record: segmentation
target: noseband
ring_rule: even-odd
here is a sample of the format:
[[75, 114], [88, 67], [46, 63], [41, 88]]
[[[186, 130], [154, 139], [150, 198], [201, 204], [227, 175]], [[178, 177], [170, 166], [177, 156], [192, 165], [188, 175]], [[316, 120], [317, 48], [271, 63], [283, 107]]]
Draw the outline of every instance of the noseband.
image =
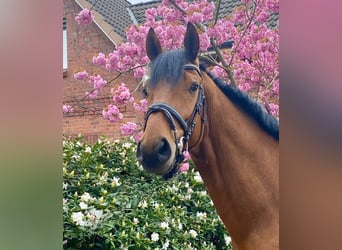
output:
[[[176, 147], [176, 153], [175, 162], [173, 166], [170, 171], [163, 176], [164, 179], [168, 179], [178, 172], [178, 165], [182, 162], [184, 158], [183, 153], [184, 149], [188, 150], [188, 143], [196, 124], [195, 119], [196, 115], [199, 114], [201, 115], [201, 133], [200, 137], [193, 147], [198, 144], [201, 139], [203, 131], [203, 126], [205, 118], [205, 108], [204, 110], [205, 102], [205, 97], [202, 82], [199, 87], [199, 91], [196, 103], [192, 113], [188, 119], [184, 120], [182, 116], [171, 106], [165, 103], [159, 102], [153, 103], [148, 109], [146, 113], [145, 120], [145, 128], [148, 119], [151, 114], [155, 112], [160, 112], [164, 114], [168, 121], [171, 129], [174, 136]], [[184, 67], [185, 70], [194, 70], [202, 77], [200, 70], [196, 65], [192, 64], [185, 64]], [[177, 120], [183, 130], [184, 134], [181, 138], [178, 138], [176, 126], [175, 119]], [[202, 115], [200, 113], [202, 107]]]

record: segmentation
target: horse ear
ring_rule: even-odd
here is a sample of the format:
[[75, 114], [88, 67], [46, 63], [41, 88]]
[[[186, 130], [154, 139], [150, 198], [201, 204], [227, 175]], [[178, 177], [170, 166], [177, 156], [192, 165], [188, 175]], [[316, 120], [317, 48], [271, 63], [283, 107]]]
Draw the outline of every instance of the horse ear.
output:
[[160, 42], [153, 29], [154, 28], [150, 28], [147, 35], [146, 42], [146, 49], [147, 55], [152, 62], [158, 55], [162, 53], [162, 50]]
[[188, 60], [189, 60], [192, 62], [194, 62], [198, 56], [200, 43], [198, 33], [195, 27], [192, 23], [189, 22], [187, 25], [187, 28], [184, 39], [184, 46], [186, 55]]

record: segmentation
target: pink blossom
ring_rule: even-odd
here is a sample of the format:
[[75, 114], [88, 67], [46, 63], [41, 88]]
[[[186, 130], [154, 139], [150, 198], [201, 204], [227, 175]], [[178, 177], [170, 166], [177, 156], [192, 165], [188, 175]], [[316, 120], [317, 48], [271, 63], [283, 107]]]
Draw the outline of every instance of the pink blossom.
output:
[[134, 140], [136, 143], [140, 141], [143, 135], [143, 131], [138, 132], [136, 135], [133, 136]]
[[256, 21], [261, 23], [263, 22], [267, 22], [268, 18], [269, 18], [269, 14], [267, 12], [263, 11], [260, 13], [259, 14], [256, 19]]
[[74, 74], [74, 78], [77, 80], [85, 80], [88, 76], [88, 75], [87, 71], [83, 70], [85, 71], [78, 72]]
[[211, 3], [207, 3], [209, 4], [205, 7], [204, 8], [202, 13], [203, 13], [204, 20], [207, 21], [213, 18], [213, 14], [215, 9], [215, 3], [213, 2], [209, 2]]
[[134, 77], [137, 79], [141, 79], [143, 77], [144, 73], [144, 69], [141, 67], [137, 67], [139, 68], [135, 68], [134, 71]]
[[131, 66], [132, 62], [133, 62], [132, 57], [131, 57], [127, 55], [123, 57], [122, 62], [124, 64]]
[[180, 172], [183, 173], [189, 170], [189, 163], [187, 162], [183, 163], [181, 163], [179, 169]]
[[104, 87], [107, 82], [104, 80], [103, 79], [100, 75], [95, 75], [97, 76], [90, 76], [89, 79], [89, 83], [94, 89], [99, 90]]
[[94, 56], [92, 60], [93, 64], [101, 66], [107, 65], [106, 64], [107, 61], [105, 55], [103, 53], [99, 53], [98, 56]]
[[102, 113], [104, 118], [108, 120], [113, 123], [119, 122], [119, 121], [123, 119], [123, 114], [122, 114], [117, 106], [111, 104], [105, 109], [104, 109]]
[[183, 151], [184, 160], [183, 158], [183, 160], [184, 162], [189, 160], [191, 157], [190, 153], [187, 151]]
[[178, 19], [177, 18], [173, 13], [169, 13], [165, 15], [164, 18], [166, 22], [174, 22]]
[[272, 91], [276, 94], [279, 94], [279, 80], [276, 80], [273, 85]]
[[199, 35], [200, 43], [200, 50], [203, 51], [207, 51], [207, 50], [210, 46], [210, 39], [207, 33], [203, 33]]
[[146, 10], [145, 13], [146, 19], [147, 21], [151, 21], [151, 22], [155, 20], [157, 13], [157, 9], [155, 8], [150, 8]]
[[271, 102], [268, 106], [270, 111], [273, 116], [278, 117], [279, 117], [279, 105], [272, 103]]
[[194, 13], [189, 17], [188, 16], [188, 21], [194, 23], [199, 23], [203, 22], [203, 14], [201, 13], [196, 12]]
[[146, 99], [142, 99], [141, 101], [140, 99], [140, 104], [134, 102], [133, 105], [134, 109], [138, 111], [145, 112], [146, 112], [148, 107], [148, 103]]
[[124, 124], [120, 127], [121, 133], [121, 134], [125, 136], [129, 136], [134, 134], [138, 127], [136, 123], [130, 122], [126, 122], [128, 123]]
[[277, 13], [279, 12], [279, 0], [267, 0], [266, 2], [266, 6], [269, 10], [269, 11]]
[[92, 23], [94, 19], [94, 17], [92, 13], [93, 12], [86, 8], [79, 12], [79, 13], [75, 18], [76, 22], [80, 25], [88, 25]]
[[109, 53], [109, 57], [107, 61], [107, 63], [109, 63], [113, 65], [117, 64], [119, 61], [119, 56], [117, 51], [112, 52], [114, 53]]
[[70, 105], [63, 105], [63, 114], [71, 113], [75, 111], [74, 110]]
[[125, 105], [129, 102], [133, 102], [134, 100], [132, 96], [131, 98], [130, 90], [126, 87], [124, 83], [121, 83], [121, 84], [116, 91], [113, 87], [111, 91], [113, 95], [113, 100], [116, 104], [121, 105]]

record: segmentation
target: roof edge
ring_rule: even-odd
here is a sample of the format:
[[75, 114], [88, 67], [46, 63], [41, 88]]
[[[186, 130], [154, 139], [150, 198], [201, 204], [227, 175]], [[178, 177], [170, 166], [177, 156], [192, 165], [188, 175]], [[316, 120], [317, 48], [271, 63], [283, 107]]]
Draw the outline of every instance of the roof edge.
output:
[[[105, 21], [104, 17], [99, 13], [93, 9], [91, 11], [93, 12], [94, 18], [94, 22], [95, 24], [115, 46], [116, 46], [125, 40], [124, 39], [123, 37], [122, 37], [114, 31], [113, 27]], [[91, 4], [84, 0], [75, 0], [75, 2], [79, 5], [81, 9], [85, 9], [86, 8], [90, 9], [92, 6]]]

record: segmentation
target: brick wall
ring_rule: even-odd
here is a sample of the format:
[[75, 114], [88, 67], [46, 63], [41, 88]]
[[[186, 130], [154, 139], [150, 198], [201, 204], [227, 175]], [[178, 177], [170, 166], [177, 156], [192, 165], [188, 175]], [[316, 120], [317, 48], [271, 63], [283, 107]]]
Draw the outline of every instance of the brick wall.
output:
[[[103, 90], [97, 99], [93, 100], [85, 99], [81, 100], [84, 96], [86, 91], [90, 91], [90, 85], [86, 82], [76, 81], [73, 77], [74, 73], [85, 69], [89, 74], [96, 73], [102, 75], [105, 80], [113, 79], [115, 75], [91, 63], [92, 57], [96, 55], [100, 52], [107, 54], [115, 49], [115, 46], [94, 23], [85, 27], [78, 25], [75, 21], [75, 16], [82, 10], [74, 0], [64, 0], [64, 17], [66, 18], [67, 34], [68, 68], [63, 74], [63, 88], [64, 92], [63, 99], [63, 104], [72, 105], [75, 111], [73, 114], [69, 114], [63, 115], [63, 134], [73, 136], [82, 133], [89, 142], [95, 142], [99, 136], [104, 135], [111, 139], [117, 139], [120, 135], [119, 127], [123, 124], [111, 124], [102, 117], [102, 109], [112, 102], [110, 90], [114, 85], [120, 84], [122, 80], [112, 83]], [[132, 121], [136, 122], [140, 119], [131, 107], [122, 110], [124, 117], [123, 122]], [[136, 85], [136, 81], [132, 76], [127, 76], [123, 80], [133, 89]]]

